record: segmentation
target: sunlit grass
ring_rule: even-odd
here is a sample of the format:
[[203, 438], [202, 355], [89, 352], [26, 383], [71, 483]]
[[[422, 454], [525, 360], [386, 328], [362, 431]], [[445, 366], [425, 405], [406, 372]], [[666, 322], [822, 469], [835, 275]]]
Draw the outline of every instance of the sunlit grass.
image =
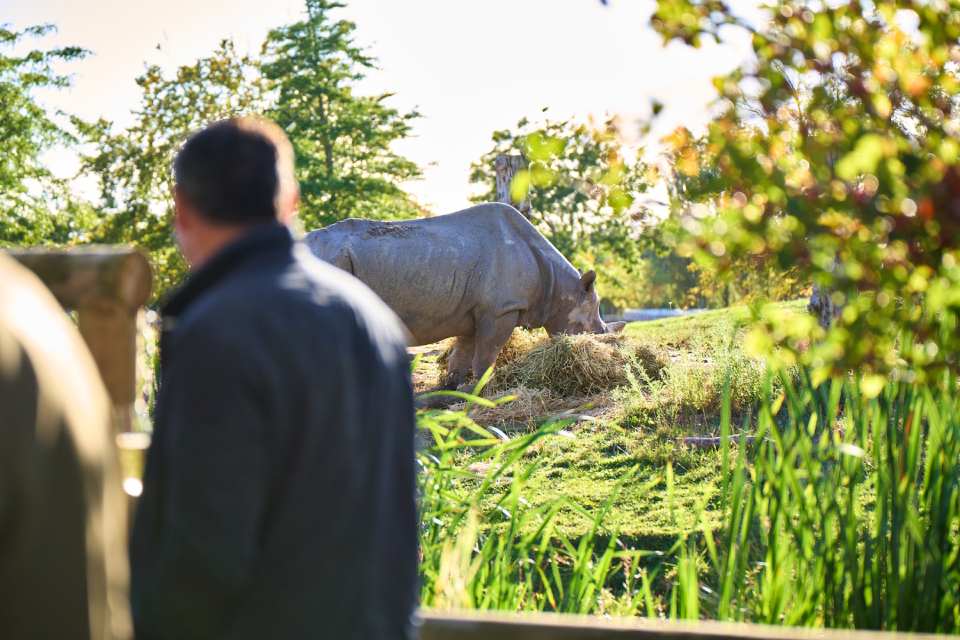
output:
[[[684, 330], [682, 321], [634, 330], [634, 339], [656, 341], [655, 334], [688, 341], [716, 356], [716, 367], [687, 386], [667, 374], [655, 385], [624, 389], [619, 400], [624, 409], [620, 421], [550, 422], [533, 431], [508, 434], [478, 426], [463, 412], [422, 412], [419, 423], [432, 443], [420, 453], [421, 472], [423, 601], [426, 606], [714, 619], [796, 625], [955, 632], [960, 619], [960, 402], [955, 379], [922, 386], [891, 382], [876, 399], [862, 396], [856, 376], [816, 385], [802, 369], [778, 375], [722, 347], [716, 336], [704, 340], [701, 329]], [[720, 439], [716, 449], [685, 447], [679, 435], [690, 432], [690, 424], [670, 425], [665, 413], [650, 410], [668, 391], [676, 399], [705, 394], [695, 430], [711, 426]], [[718, 314], [714, 319], [737, 331], [738, 316]]]

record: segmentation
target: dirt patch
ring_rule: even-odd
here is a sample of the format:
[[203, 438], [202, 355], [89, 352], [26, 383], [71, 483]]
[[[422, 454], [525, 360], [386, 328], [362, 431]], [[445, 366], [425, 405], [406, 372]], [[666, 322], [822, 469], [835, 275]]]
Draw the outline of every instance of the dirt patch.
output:
[[[547, 389], [532, 389], [524, 387], [517, 387], [493, 394], [490, 400], [499, 401], [496, 407], [485, 407], [475, 406], [469, 410], [469, 416], [479, 424], [487, 426], [496, 426], [506, 431], [517, 430], [525, 430], [551, 420], [565, 420], [578, 421], [597, 418], [607, 413], [609, 398], [606, 394], [582, 397], [562, 397]], [[462, 403], [451, 407], [456, 410], [464, 409], [466, 405]]]

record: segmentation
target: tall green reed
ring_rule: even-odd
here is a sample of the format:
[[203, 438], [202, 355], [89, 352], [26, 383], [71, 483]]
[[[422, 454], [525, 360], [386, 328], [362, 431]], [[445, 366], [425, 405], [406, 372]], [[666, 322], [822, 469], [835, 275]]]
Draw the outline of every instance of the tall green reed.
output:
[[[729, 390], [725, 394], [721, 427], [724, 473], [721, 496], [726, 525], [719, 531], [703, 531], [703, 548], [712, 567], [716, 618], [780, 624], [942, 632], [957, 632], [960, 625], [960, 398], [955, 377], [945, 375], [939, 383], [924, 386], [891, 381], [876, 398], [865, 398], [855, 377], [816, 384], [803, 371], [797, 376], [780, 376], [781, 392], [774, 397], [771, 377], [758, 413], [756, 444], [729, 447], [731, 428]], [[679, 593], [695, 592], [699, 577], [690, 571], [677, 573]], [[691, 561], [697, 552], [679, 547], [680, 562]]]

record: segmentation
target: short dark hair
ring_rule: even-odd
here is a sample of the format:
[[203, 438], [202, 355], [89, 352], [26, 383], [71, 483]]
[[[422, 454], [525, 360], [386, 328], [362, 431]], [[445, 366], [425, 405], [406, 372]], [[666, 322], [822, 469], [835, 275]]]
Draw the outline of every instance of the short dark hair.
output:
[[293, 151], [288, 138], [276, 124], [258, 118], [242, 117], [219, 121], [192, 135], [178, 152], [174, 162], [174, 177], [176, 188], [209, 220], [226, 224], [243, 224], [267, 222], [276, 219], [281, 198], [297, 187], [293, 174]]

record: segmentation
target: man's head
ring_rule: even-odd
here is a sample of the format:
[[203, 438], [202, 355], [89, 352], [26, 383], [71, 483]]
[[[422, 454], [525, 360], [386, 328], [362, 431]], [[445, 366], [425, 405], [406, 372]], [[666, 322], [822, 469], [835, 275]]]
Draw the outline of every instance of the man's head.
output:
[[198, 267], [219, 250], [255, 225], [278, 221], [285, 224], [295, 215], [299, 194], [294, 174], [294, 158], [291, 144], [280, 128], [270, 121], [244, 117], [216, 122], [190, 137], [180, 150], [174, 162], [175, 229], [182, 252], [193, 268]]

